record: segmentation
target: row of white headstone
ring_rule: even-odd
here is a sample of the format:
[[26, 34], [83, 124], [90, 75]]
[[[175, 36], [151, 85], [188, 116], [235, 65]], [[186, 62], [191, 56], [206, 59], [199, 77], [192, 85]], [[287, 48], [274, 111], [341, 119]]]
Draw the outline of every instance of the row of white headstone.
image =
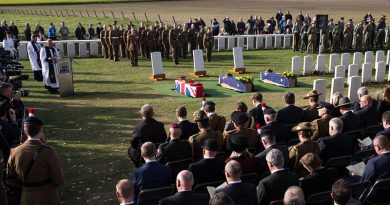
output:
[[[348, 79], [348, 87], [347, 96], [350, 98], [351, 102], [355, 102], [359, 101], [357, 91], [361, 86], [362, 85], [360, 76], [353, 76]], [[332, 79], [330, 95], [329, 102], [331, 102], [333, 93], [339, 92], [343, 94], [344, 90], [344, 84], [345, 78], [340, 77], [336, 77]], [[327, 80], [325, 79], [315, 79], [313, 83], [313, 89], [317, 90], [317, 92], [322, 93], [319, 97], [320, 102], [321, 101], [325, 101], [327, 90], [326, 88], [327, 84]]]
[[234, 36], [219, 36], [215, 38], [215, 49], [219, 51], [226, 50], [233, 50], [234, 47], [240, 47], [244, 48], [248, 50], [261, 49], [277, 49], [282, 48], [286, 49], [291, 48], [292, 42], [292, 35], [290, 34], [283, 35], [282, 33], [277, 35], [256, 35]]
[[[162, 61], [161, 52], [152, 52], [151, 55], [152, 71], [153, 75], [165, 74], [164, 73], [164, 71]], [[195, 49], [197, 50], [193, 50], [193, 54], [194, 72], [205, 71], [204, 61], [203, 50], [199, 49]], [[234, 47], [233, 50], [233, 55], [234, 67], [237, 68], [244, 68], [244, 64], [243, 57], [242, 47]]]

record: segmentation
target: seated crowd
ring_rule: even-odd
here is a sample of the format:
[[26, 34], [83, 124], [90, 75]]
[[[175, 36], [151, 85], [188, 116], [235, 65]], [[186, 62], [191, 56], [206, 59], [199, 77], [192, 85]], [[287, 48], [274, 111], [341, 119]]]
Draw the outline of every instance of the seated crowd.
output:
[[[390, 178], [390, 149], [389, 145], [390, 131], [390, 86], [385, 86], [383, 94], [384, 100], [374, 100], [369, 94], [367, 88], [363, 87], [358, 90], [360, 102], [355, 104], [338, 93], [332, 95], [332, 103], [320, 102], [318, 97], [322, 94], [313, 89], [303, 97], [309, 101], [309, 106], [302, 108], [295, 106], [295, 96], [292, 92], [285, 94], [286, 107], [278, 111], [264, 104], [262, 93], [255, 93], [252, 97], [253, 109], [249, 110], [245, 103], [239, 101], [235, 110], [230, 117], [231, 121], [226, 122], [226, 118], [216, 113], [216, 104], [209, 101], [204, 103], [203, 108], [194, 112], [194, 124], [187, 117], [187, 110], [183, 105], [176, 109], [177, 123], [172, 123], [167, 137], [163, 124], [153, 118], [153, 106], [146, 104], [140, 110], [143, 121], [135, 126], [129, 151], [129, 156], [137, 168], [133, 173], [132, 180], [120, 180], [117, 185], [117, 196], [121, 204], [130, 204], [135, 203], [148, 205], [159, 204], [232, 204], [239, 205], [262, 204], [302, 204], [309, 203], [316, 194], [323, 193], [329, 198], [331, 204], [360, 204], [360, 201], [386, 202], [390, 201], [388, 190], [377, 189], [367, 192], [377, 181]], [[363, 172], [348, 171], [347, 166], [362, 163], [366, 164]], [[369, 181], [366, 189], [357, 195], [353, 190], [357, 183]], [[359, 141], [368, 138], [372, 140], [372, 144]], [[154, 189], [158, 195], [152, 195]], [[176, 187], [171, 186], [175, 181]]]

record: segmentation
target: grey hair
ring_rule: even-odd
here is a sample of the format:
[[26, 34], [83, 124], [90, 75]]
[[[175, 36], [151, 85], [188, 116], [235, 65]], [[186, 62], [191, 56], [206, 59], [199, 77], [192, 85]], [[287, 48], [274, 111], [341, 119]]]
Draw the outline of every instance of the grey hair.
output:
[[343, 123], [341, 119], [337, 118], [332, 118], [329, 122], [329, 127], [330, 127], [336, 130], [338, 132], [336, 133], [341, 133], [343, 129]]
[[366, 87], [360, 87], [357, 92], [358, 94], [358, 95], [362, 96], [370, 94], [369, 93], [368, 88]]
[[228, 162], [225, 166], [225, 171], [229, 173], [232, 177], [238, 177], [240, 176], [242, 172], [240, 164], [236, 161], [234, 160], [232, 160]]
[[278, 168], [283, 168], [284, 164], [284, 160], [283, 155], [281, 151], [277, 149], [273, 149], [267, 153], [266, 157], [266, 161], [274, 166]]
[[284, 205], [304, 205], [305, 203], [305, 199], [303, 191], [300, 187], [296, 186], [290, 186], [286, 191], [284, 195], [284, 197], [283, 201]]
[[148, 104], [146, 104], [142, 106], [140, 112], [141, 115], [146, 118], [150, 118], [154, 115], [154, 111], [152, 106]]

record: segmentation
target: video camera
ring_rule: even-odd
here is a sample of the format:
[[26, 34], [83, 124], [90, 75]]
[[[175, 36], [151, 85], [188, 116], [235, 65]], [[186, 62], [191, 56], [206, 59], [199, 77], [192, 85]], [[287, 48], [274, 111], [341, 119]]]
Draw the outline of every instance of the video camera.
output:
[[23, 97], [27, 96], [29, 92], [26, 90], [20, 90], [22, 87], [22, 80], [26, 80], [30, 77], [27, 75], [22, 75], [21, 69], [25, 68], [18, 62], [14, 60], [13, 60], [11, 52], [4, 50], [4, 48], [0, 48], [0, 81], [5, 82], [7, 82], [13, 85], [14, 91], [20, 91]]

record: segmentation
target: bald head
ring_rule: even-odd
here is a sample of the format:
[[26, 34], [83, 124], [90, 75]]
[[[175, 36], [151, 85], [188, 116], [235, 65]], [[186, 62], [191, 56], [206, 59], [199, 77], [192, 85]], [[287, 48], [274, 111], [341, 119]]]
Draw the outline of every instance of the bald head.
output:
[[182, 133], [182, 132], [181, 128], [172, 128], [172, 126], [169, 130], [171, 139], [179, 139]]
[[193, 175], [190, 171], [184, 170], [180, 172], [179, 172], [178, 176], [177, 174], [176, 185], [177, 189], [180, 193], [180, 191], [185, 191], [192, 190], [193, 182]]
[[376, 154], [381, 154], [381, 153], [390, 151], [389, 144], [389, 139], [384, 135], [379, 135], [375, 137], [373, 143], [375, 150], [378, 153]]
[[116, 185], [116, 195], [120, 203], [131, 202], [133, 197], [133, 186], [132, 182], [126, 179], [123, 179], [119, 181], [118, 182]]
[[365, 108], [370, 106], [372, 105], [372, 101], [373, 101], [372, 97], [368, 95], [365, 95], [361, 97], [360, 100], [360, 106], [361, 108]]
[[230, 160], [225, 166], [225, 174], [228, 182], [231, 181], [233, 181], [240, 180], [240, 179], [242, 172], [241, 168], [240, 163], [234, 160]]

